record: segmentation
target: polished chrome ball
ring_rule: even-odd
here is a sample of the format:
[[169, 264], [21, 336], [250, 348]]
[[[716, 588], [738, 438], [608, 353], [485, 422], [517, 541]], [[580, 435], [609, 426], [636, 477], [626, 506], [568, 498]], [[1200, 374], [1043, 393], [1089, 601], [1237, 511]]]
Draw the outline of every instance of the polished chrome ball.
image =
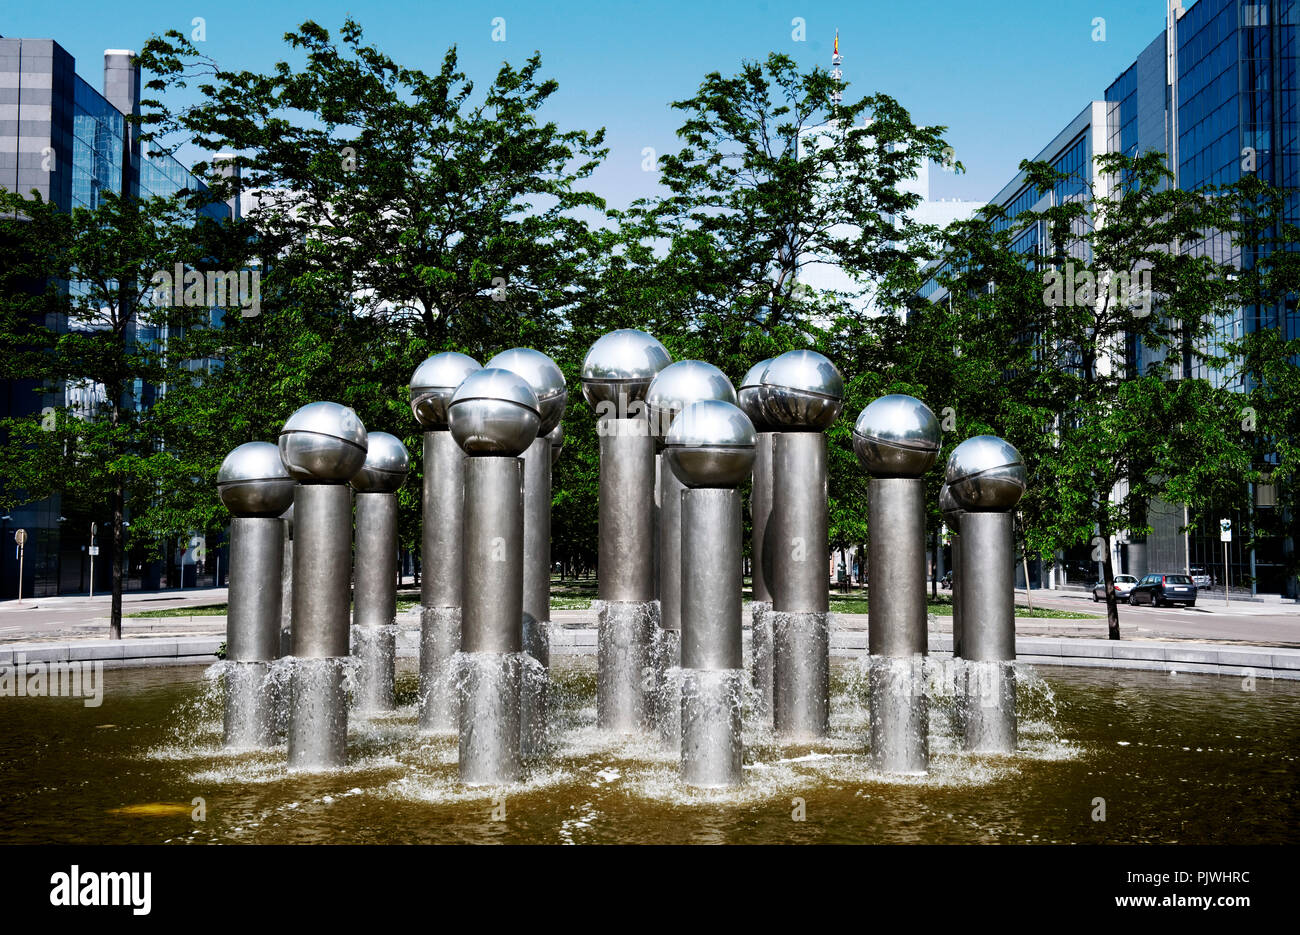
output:
[[409, 453], [401, 440], [386, 432], [370, 432], [368, 436], [368, 449], [364, 465], [350, 481], [355, 490], [363, 492], [392, 493], [401, 487], [409, 470]]
[[735, 404], [720, 400], [702, 400], [688, 404], [677, 416], [667, 435], [664, 451], [671, 469], [680, 481], [688, 487], [734, 487], [744, 482], [751, 474], [755, 457], [756, 433], [748, 417]]
[[537, 437], [541, 419], [538, 399], [526, 380], [517, 374], [500, 368], [484, 368], [471, 373], [457, 389], [448, 408], [449, 425], [453, 438], [468, 455], [520, 456]]
[[542, 420], [538, 435], [547, 435], [559, 424], [564, 414], [567, 401], [567, 388], [563, 373], [553, 359], [541, 352], [527, 348], [516, 348], [499, 353], [486, 363], [486, 368], [501, 368], [515, 373], [528, 382], [538, 399]]
[[645, 399], [651, 435], [661, 438], [666, 436], [677, 414], [690, 403], [708, 399], [720, 400], [736, 404], [736, 393], [726, 375], [714, 365], [699, 360], [686, 360], [671, 363], [657, 374], [649, 386]]
[[259, 441], [242, 444], [227, 454], [219, 469], [217, 479], [217, 491], [222, 502], [236, 517], [276, 517], [292, 506], [295, 483], [282, 462], [279, 451], [274, 444]]
[[564, 446], [564, 430], [562, 424], [557, 424], [555, 427], [547, 436], [551, 446], [551, 462], [553, 466], [559, 458]]
[[853, 448], [862, 464], [873, 477], [919, 477], [933, 466], [941, 445], [941, 430], [938, 420], [928, 406], [911, 396], [892, 394], [877, 398], [862, 410], [852, 432]]
[[443, 352], [431, 356], [419, 365], [413, 374], [409, 388], [411, 409], [417, 420], [425, 430], [445, 430], [448, 426], [447, 408], [456, 389], [469, 374], [481, 368], [477, 361], [467, 355], [457, 352]]
[[987, 435], [968, 438], [956, 447], [949, 459], [946, 472], [946, 480], [955, 501], [960, 508], [969, 512], [1003, 512], [1011, 509], [1019, 502], [1026, 488], [1026, 469], [1020, 454], [1014, 446], [999, 437]]
[[835, 421], [842, 407], [843, 381], [834, 364], [822, 354], [807, 350], [796, 350], [781, 354], [770, 362], [761, 379], [760, 397], [766, 421], [774, 431], [823, 431]]
[[763, 409], [761, 389], [763, 376], [773, 358], [769, 358], [761, 361], [750, 368], [743, 378], [737, 392], [737, 403], [750, 419], [757, 431], [769, 431], [766, 415]]
[[633, 414], [624, 410], [632, 403], [643, 399], [653, 378], [672, 361], [665, 347], [651, 335], [635, 329], [621, 329], [607, 333], [594, 342], [584, 360], [581, 377], [584, 396], [593, 409], [601, 403], [613, 403], [618, 410], [611, 412], [597, 412], [600, 417], [629, 418]]
[[940, 511], [945, 523], [953, 533], [960, 534], [960, 519], [964, 511], [956, 501], [948, 484], [944, 483], [941, 487], [938, 502]]
[[303, 482], [348, 482], [364, 464], [367, 450], [367, 433], [360, 419], [352, 409], [337, 403], [321, 401], [308, 404], [295, 411], [286, 422], [278, 439], [280, 455], [291, 476]]

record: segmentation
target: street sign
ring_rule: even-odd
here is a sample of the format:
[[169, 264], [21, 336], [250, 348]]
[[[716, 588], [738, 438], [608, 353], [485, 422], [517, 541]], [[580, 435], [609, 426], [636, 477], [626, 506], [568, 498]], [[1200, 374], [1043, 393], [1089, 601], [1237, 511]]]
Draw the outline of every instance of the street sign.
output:
[[1219, 522], [1221, 533], [1221, 542], [1232, 542], [1232, 522], [1228, 519], [1221, 519]]
[[15, 541], [18, 546], [24, 546], [28, 536], [27, 531], [20, 528], [15, 531]]

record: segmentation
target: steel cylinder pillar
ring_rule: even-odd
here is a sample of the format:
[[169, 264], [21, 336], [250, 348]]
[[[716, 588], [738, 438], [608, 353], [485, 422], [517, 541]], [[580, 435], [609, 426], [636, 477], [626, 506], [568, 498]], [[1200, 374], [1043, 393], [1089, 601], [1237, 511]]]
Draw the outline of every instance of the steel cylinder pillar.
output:
[[358, 661], [357, 682], [354, 704], [359, 710], [370, 713], [391, 711], [394, 707], [394, 679], [396, 639], [397, 503], [396, 493], [365, 491], [355, 494], [355, 585], [353, 617], [355, 652]]
[[521, 700], [521, 751], [525, 758], [539, 756], [546, 747], [550, 615], [552, 456], [552, 441], [545, 435], [533, 441], [522, 457], [523, 485], [523, 548], [522, 649], [525, 654]]
[[422, 537], [421, 622], [419, 653], [419, 729], [428, 732], [454, 731], [459, 727], [458, 698], [455, 682], [454, 658], [460, 647], [463, 588], [462, 573], [462, 545], [465, 455], [448, 430], [443, 429], [424, 432], [424, 459]]
[[756, 694], [756, 714], [766, 723], [771, 724], [773, 713], [773, 665], [772, 596], [768, 581], [770, 560], [765, 551], [764, 545], [771, 513], [773, 485], [772, 468], [773, 432], [757, 432], [751, 499], [752, 534], [751, 538], [752, 596], [751, 608], [752, 618], [751, 631], [752, 681]]
[[1014, 665], [1015, 656], [1013, 515], [1009, 512], [966, 512], [961, 516], [963, 582], [961, 599], [963, 614], [961, 647], [965, 674], [964, 746], [970, 752], [1013, 753], [1017, 747], [1016, 692]]
[[275, 742], [276, 727], [274, 698], [268, 680], [271, 662], [280, 655], [281, 587], [284, 523], [277, 517], [235, 517], [231, 521], [224, 726], [225, 747], [239, 749], [269, 746]]

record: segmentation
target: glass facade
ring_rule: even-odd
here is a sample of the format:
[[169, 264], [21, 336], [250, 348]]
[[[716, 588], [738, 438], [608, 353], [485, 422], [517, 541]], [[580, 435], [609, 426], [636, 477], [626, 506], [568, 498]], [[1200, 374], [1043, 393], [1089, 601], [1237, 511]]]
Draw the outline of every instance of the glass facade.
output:
[[120, 192], [122, 188], [125, 121], [124, 116], [80, 77], [74, 77], [74, 104], [72, 122], [72, 208], [97, 208], [103, 191]]

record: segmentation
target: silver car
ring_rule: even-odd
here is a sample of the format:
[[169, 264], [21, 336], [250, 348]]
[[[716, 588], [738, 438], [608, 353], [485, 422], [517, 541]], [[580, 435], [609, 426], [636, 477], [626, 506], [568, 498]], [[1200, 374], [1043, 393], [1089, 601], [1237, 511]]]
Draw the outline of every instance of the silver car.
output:
[[[1137, 583], [1136, 576], [1125, 574], [1115, 574], [1113, 578], [1115, 595], [1117, 600], [1126, 599], [1128, 594]], [[1105, 599], [1105, 584], [1104, 581], [1095, 584], [1092, 590], [1094, 603]]]

